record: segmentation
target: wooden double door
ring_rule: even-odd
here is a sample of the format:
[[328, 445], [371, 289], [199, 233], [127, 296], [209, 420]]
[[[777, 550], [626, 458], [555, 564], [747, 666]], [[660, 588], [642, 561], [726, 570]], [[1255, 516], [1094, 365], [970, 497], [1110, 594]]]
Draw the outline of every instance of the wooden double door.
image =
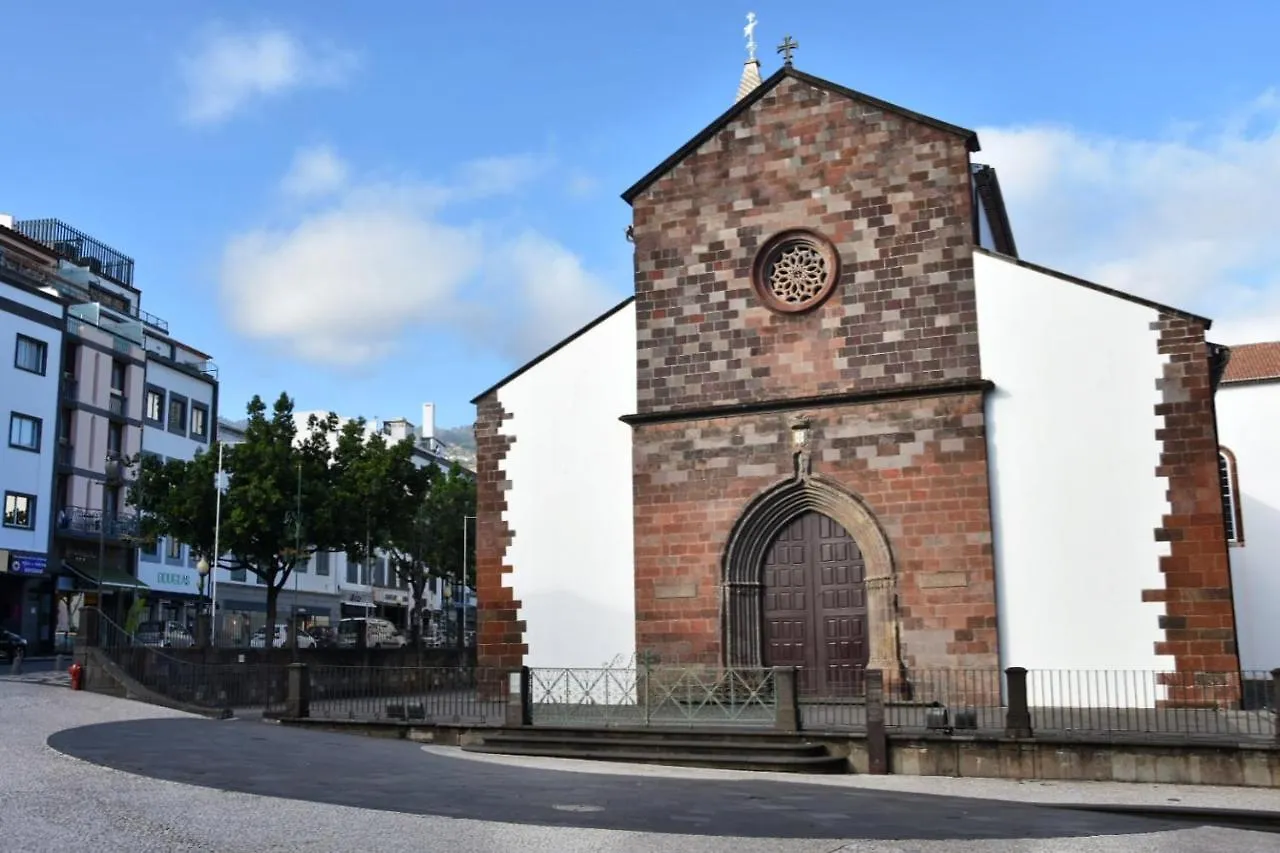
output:
[[856, 543], [842, 526], [823, 514], [811, 511], [799, 516], [780, 531], [766, 555], [763, 582], [764, 659], [766, 666], [794, 666], [800, 668], [799, 686], [800, 694], [812, 697], [856, 695], [862, 692], [869, 651], [864, 559]]

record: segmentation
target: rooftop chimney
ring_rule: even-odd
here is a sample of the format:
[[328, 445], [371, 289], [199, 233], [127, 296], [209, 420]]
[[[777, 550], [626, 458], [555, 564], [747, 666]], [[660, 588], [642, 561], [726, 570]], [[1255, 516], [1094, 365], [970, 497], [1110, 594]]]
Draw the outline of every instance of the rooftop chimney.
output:
[[13, 230], [14, 219], [11, 214], [4, 213], [0, 213], [0, 226]]
[[422, 406], [422, 420], [421, 435], [423, 439], [429, 441], [435, 439], [435, 420], [434, 403], [424, 403]]

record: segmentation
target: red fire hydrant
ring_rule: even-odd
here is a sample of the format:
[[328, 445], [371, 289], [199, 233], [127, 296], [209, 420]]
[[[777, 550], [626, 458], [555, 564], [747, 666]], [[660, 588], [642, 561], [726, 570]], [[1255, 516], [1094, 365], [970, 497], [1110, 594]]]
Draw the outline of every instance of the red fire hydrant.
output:
[[82, 690], [83, 668], [81, 664], [77, 662], [71, 665], [68, 670], [70, 678], [70, 685], [72, 690]]

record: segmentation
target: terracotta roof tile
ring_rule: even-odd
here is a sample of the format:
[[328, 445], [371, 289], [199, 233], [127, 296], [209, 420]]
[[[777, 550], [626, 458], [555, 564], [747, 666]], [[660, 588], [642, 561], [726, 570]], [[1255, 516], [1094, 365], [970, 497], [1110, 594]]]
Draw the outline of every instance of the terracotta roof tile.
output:
[[1272, 379], [1280, 379], [1280, 341], [1230, 346], [1230, 358], [1222, 381], [1225, 383], [1254, 381]]

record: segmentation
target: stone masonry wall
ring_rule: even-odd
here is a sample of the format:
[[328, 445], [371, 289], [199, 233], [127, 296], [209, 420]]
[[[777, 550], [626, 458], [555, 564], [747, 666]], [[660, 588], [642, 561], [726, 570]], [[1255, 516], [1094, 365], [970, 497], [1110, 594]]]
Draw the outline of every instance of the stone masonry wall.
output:
[[[812, 473], [839, 482], [863, 499], [888, 535], [895, 563], [903, 660], [912, 667], [997, 667], [997, 618], [987, 477], [987, 457], [982, 394], [964, 394], [805, 410], [811, 421]], [[645, 424], [635, 426], [636, 564], [637, 651], [655, 652], [665, 661], [718, 663], [721, 651], [721, 560], [732, 526], [752, 498], [794, 472], [789, 420], [793, 413], [777, 412], [689, 421]]]
[[512, 570], [505, 562], [506, 550], [514, 534], [502, 516], [507, 508], [506, 494], [511, 485], [503, 468], [507, 453], [515, 437], [501, 435], [501, 425], [509, 418], [498, 399], [498, 392], [494, 391], [477, 402], [475, 433], [477, 446], [476, 591], [478, 604], [477, 621], [477, 662], [480, 667], [520, 668], [528, 649], [524, 639], [524, 623], [518, 619], [519, 601], [514, 599], [513, 590], [503, 584], [504, 576]]
[[[648, 412], [877, 388], [980, 376], [971, 249], [970, 175], [966, 141], [961, 136], [788, 77], [634, 200], [639, 412]], [[779, 315], [762, 306], [752, 288], [749, 272], [756, 249], [779, 230], [810, 227], [834, 243], [841, 257], [840, 284], [821, 308], [800, 315]]]
[[[1234, 673], [1238, 668], [1235, 621], [1218, 470], [1217, 437], [1204, 323], [1165, 312], [1154, 326], [1159, 333], [1159, 351], [1166, 360], [1160, 387], [1162, 400], [1155, 408], [1164, 421], [1156, 436], [1162, 443], [1161, 463], [1155, 474], [1168, 478], [1171, 512], [1155, 532], [1156, 540], [1169, 542], [1170, 554], [1160, 560], [1166, 587], [1144, 591], [1144, 600], [1165, 602], [1166, 615], [1160, 618], [1166, 639], [1157, 645], [1156, 653], [1174, 656], [1178, 672]], [[1170, 699], [1183, 702], [1214, 698], [1202, 685], [1171, 693]], [[1232, 678], [1224, 679], [1220, 698], [1230, 701], [1238, 688]]]

